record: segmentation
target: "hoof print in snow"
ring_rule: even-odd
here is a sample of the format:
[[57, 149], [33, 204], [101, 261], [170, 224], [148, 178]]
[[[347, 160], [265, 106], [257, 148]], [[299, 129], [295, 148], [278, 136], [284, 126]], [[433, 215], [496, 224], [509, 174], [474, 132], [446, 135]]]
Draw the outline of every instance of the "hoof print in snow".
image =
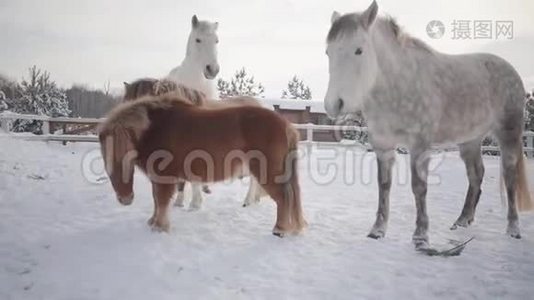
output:
[[419, 247], [418, 248], [416, 244], [416, 250], [421, 253], [430, 256], [439, 256], [446, 257], [455, 256], [459, 256], [465, 248], [466, 245], [474, 239], [474, 237], [473, 237], [464, 242], [452, 241], [450, 242], [456, 245], [453, 248], [442, 250], [435, 249], [428, 246], [424, 247], [423, 246]]
[[29, 179], [38, 180], [43, 180], [47, 179], [47, 177], [42, 175], [36, 174], [31, 174], [27, 176]]

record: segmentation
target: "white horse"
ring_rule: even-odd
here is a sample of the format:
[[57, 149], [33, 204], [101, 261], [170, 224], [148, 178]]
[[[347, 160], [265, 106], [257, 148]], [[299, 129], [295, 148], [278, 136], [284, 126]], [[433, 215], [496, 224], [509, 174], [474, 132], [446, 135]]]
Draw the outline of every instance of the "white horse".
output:
[[465, 163], [469, 181], [469, 188], [462, 213], [451, 229], [469, 225], [474, 219], [475, 209], [479, 199], [484, 169], [481, 154], [481, 141], [490, 131], [498, 138], [501, 150], [502, 169], [508, 202], [508, 221], [507, 232], [511, 237], [520, 238], [516, 205], [524, 209], [531, 208], [522, 149], [523, 118], [525, 89], [519, 76], [512, 66], [501, 58], [488, 54], [450, 55], [437, 52], [421, 41], [404, 33], [393, 19], [377, 17], [378, 6], [374, 1], [369, 8], [361, 13], [340, 14], [334, 11], [331, 20], [332, 24], [327, 39], [327, 51], [330, 77], [325, 102], [326, 111], [331, 118], [348, 119], [356, 112], [362, 111], [367, 120], [372, 144], [377, 156], [378, 166], [379, 202], [376, 221], [368, 237], [380, 238], [385, 235], [389, 213], [389, 195], [391, 183], [391, 170], [395, 159], [394, 152], [397, 145], [408, 146], [411, 158], [412, 186], [417, 210], [416, 227], [413, 238], [416, 247], [426, 248], [428, 244], [428, 218], [426, 210], [426, 202], [429, 150], [432, 144], [442, 144], [455, 143], [459, 145], [461, 156]]
[[[198, 19], [195, 14], [191, 21], [191, 31], [188, 39], [185, 58], [179, 66], [171, 70], [167, 78], [175, 82], [202, 92], [207, 99], [214, 100], [219, 99], [215, 84], [214, 79], [218, 74], [220, 69], [217, 56], [217, 47], [219, 40], [217, 33], [218, 26], [218, 22], [212, 22]], [[260, 198], [263, 194], [261, 187], [257, 186], [254, 179], [251, 177], [249, 190], [245, 199], [243, 206], [247, 206], [253, 203], [259, 202]], [[192, 191], [192, 200], [190, 204], [190, 209], [195, 210], [201, 208], [202, 204], [202, 184], [196, 183], [191, 183]], [[175, 206], [183, 207], [185, 198], [184, 193], [184, 184], [179, 184]], [[204, 191], [208, 190], [205, 185]]]

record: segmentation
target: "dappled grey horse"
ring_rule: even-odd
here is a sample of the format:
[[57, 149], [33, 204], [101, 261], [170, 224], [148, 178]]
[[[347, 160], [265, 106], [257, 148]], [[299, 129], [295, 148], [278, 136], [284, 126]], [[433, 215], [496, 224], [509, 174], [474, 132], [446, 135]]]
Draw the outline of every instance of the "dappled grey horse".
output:
[[508, 221], [507, 232], [511, 237], [520, 238], [517, 208], [530, 209], [530, 196], [528, 190], [522, 148], [522, 139], [525, 90], [518, 74], [508, 62], [496, 56], [488, 54], [448, 55], [435, 51], [423, 42], [403, 32], [392, 18], [377, 17], [378, 6], [374, 1], [365, 12], [341, 15], [335, 11], [332, 16], [332, 24], [327, 37], [327, 53], [329, 60], [329, 85], [324, 104], [328, 115], [339, 120], [350, 119], [357, 111], [362, 111], [367, 120], [372, 144], [377, 156], [378, 166], [379, 202], [376, 221], [369, 234], [373, 239], [385, 236], [388, 221], [392, 166], [394, 162], [394, 149], [400, 144], [409, 148], [411, 160], [412, 186], [417, 210], [416, 227], [413, 238], [416, 247], [428, 247], [428, 219], [426, 205], [428, 166], [430, 158], [429, 151], [432, 144], [443, 144], [454, 143], [459, 145], [461, 157], [465, 163], [469, 182], [469, 187], [462, 212], [451, 229], [468, 226], [474, 219], [475, 209], [481, 193], [481, 186], [484, 170], [481, 154], [481, 140], [491, 131], [500, 142], [502, 169], [508, 202]]

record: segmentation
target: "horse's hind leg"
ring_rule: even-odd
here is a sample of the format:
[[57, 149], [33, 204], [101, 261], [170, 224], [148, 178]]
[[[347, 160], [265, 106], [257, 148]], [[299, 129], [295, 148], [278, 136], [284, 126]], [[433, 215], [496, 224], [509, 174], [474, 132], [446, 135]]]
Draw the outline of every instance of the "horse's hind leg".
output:
[[516, 191], [518, 179], [518, 167], [519, 155], [523, 155], [520, 151], [522, 142], [521, 135], [521, 130], [508, 131], [504, 130], [495, 133], [499, 141], [501, 152], [502, 175], [504, 180], [508, 202], [508, 209], [507, 220], [508, 218], [507, 234], [515, 238], [521, 238], [519, 226], [516, 198]]
[[292, 232], [291, 215], [291, 211], [292, 207], [287, 198], [286, 197], [285, 186], [281, 183], [270, 183], [268, 184], [263, 184], [262, 187], [276, 203], [277, 211], [276, 221], [275, 225], [273, 229], [273, 234], [277, 236], [281, 237]]
[[149, 226], [153, 226], [156, 216], [158, 212], [158, 202], [156, 198], [157, 197], [153, 197], [154, 203], [154, 210], [152, 215], [147, 222], [147, 223]]
[[177, 184], [177, 193], [176, 200], [174, 204], [174, 206], [180, 207], [184, 207], [185, 196], [184, 195], [185, 183], [187, 183], [183, 180], [179, 180], [179, 181]]
[[375, 150], [377, 156], [378, 172], [379, 198], [378, 210], [377, 210], [375, 222], [368, 236], [368, 237], [376, 239], [384, 237], [387, 229], [387, 225], [389, 214], [389, 197], [392, 180], [392, 168], [395, 161], [395, 155], [394, 150], [389, 150], [385, 151], [379, 150]]
[[469, 183], [469, 185], [463, 209], [460, 216], [450, 229], [455, 230], [458, 226], [462, 227], [466, 227], [471, 224], [474, 220], [475, 211], [481, 194], [481, 186], [484, 174], [484, 167], [482, 159], [481, 146], [481, 140], [477, 139], [477, 140], [459, 145], [460, 155], [465, 164]]
[[170, 224], [168, 216], [168, 210], [171, 199], [175, 190], [175, 185], [171, 184], [162, 184], [152, 183], [153, 191], [153, 196], [157, 205], [157, 207], [153, 221], [151, 225], [154, 230], [160, 231], [164, 231], [168, 232], [170, 228]]

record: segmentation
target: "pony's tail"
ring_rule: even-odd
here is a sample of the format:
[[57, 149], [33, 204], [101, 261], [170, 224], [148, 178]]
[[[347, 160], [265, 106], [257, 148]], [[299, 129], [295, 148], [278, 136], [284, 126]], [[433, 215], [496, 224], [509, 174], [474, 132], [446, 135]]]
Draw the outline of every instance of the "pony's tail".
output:
[[534, 207], [532, 201], [531, 195], [529, 191], [528, 181], [528, 177], [527, 175], [523, 150], [523, 144], [521, 143], [519, 156], [517, 164], [517, 177], [516, 192], [516, 200], [519, 211], [531, 211]]
[[304, 218], [302, 208], [299, 182], [298, 177], [298, 150], [299, 134], [290, 124], [286, 131], [288, 142], [288, 152], [285, 161], [285, 169], [289, 176], [288, 181], [284, 187], [286, 198], [286, 203], [289, 207], [291, 212], [291, 219], [292, 225], [296, 232], [299, 232], [307, 226], [307, 222]]

